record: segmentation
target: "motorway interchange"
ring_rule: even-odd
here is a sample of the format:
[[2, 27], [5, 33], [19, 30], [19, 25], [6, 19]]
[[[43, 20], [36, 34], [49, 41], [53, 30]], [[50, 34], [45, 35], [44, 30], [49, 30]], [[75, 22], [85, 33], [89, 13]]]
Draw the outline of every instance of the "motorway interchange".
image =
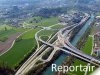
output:
[[[60, 50], [64, 52], [74, 56], [87, 62], [95, 65], [98, 66], [100, 65], [100, 61], [92, 56], [84, 53], [72, 45], [69, 40], [70, 40], [71, 34], [72, 31], [79, 26], [80, 26], [85, 22], [88, 20], [91, 15], [90, 15], [86, 13], [85, 14], [85, 15], [79, 24], [77, 24], [65, 27], [61, 29], [52, 36], [51, 38], [51, 35], [47, 41], [44, 41], [39, 35], [40, 32], [47, 30], [52, 30], [50, 31], [54, 30], [51, 28], [56, 25], [49, 26], [50, 27], [45, 27], [37, 32], [35, 35], [35, 38], [37, 42], [37, 49], [35, 53], [24, 63], [16, 73], [15, 75], [24, 75], [28, 72], [34, 67], [36, 66], [36, 64], [39, 60], [43, 62], [41, 63], [45, 63], [51, 61], [51, 60], [57, 51], [61, 51]], [[43, 59], [42, 57], [48, 52], [51, 50], [49, 49], [52, 49], [53, 47], [53, 50], [47, 59]], [[39, 44], [40, 42], [44, 44], [41, 46]], [[56, 39], [56, 40], [53, 39], [57, 38]], [[57, 25], [59, 24], [55, 24]]]

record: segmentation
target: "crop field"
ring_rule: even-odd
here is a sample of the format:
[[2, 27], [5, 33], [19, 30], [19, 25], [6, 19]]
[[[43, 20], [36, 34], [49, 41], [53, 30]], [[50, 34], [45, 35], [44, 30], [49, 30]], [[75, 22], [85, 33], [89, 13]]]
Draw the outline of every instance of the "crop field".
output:
[[12, 27], [7, 25], [3, 25], [1, 26], [0, 27], [0, 41], [4, 41], [3, 42], [7, 40], [8, 36], [10, 36], [10, 35], [15, 33], [18, 32], [22, 32], [28, 29], [18, 28]]
[[[34, 36], [37, 31], [41, 29], [39, 28], [33, 28], [35, 29], [31, 28], [30, 29], [24, 28], [13, 28], [7, 27], [10, 29], [6, 31], [8, 32], [5, 31], [5, 27], [0, 27], [4, 29], [2, 36], [6, 36], [17, 32], [23, 32], [21, 33], [25, 32], [24, 34], [23, 34], [18, 38], [16, 40], [14, 44], [10, 50], [1, 56], [0, 57], [0, 61], [5, 62], [6, 62], [7, 65], [13, 68], [20, 63], [20, 61], [24, 59], [24, 58], [28, 53], [32, 51], [32, 50], [36, 45], [36, 41]], [[58, 18], [56, 17], [52, 17], [50, 18], [41, 20], [41, 22], [36, 23], [32, 23], [33, 25], [36, 24], [34, 25], [46, 26], [50, 26], [58, 23]], [[50, 34], [54, 32], [54, 31], [49, 32], [48, 30], [47, 32], [43, 32], [42, 34], [50, 36], [48, 35], [52, 35]], [[30, 21], [34, 19], [33, 18], [28, 19], [30, 20], [24, 22], [23, 24], [25, 25], [25, 23], [30, 24]], [[35, 19], [40, 19], [40, 17], [36, 18]], [[24, 31], [28, 31], [26, 32]]]
[[30, 52], [35, 45], [36, 43], [34, 39], [34, 35], [37, 30], [38, 32], [38, 29], [33, 29], [27, 32], [21, 36], [19, 38], [21, 37], [22, 39], [16, 42], [15, 43], [11, 49], [6, 53], [0, 57], [0, 60], [7, 63], [9, 66], [13, 67], [19, 63], [25, 56], [26, 55]]

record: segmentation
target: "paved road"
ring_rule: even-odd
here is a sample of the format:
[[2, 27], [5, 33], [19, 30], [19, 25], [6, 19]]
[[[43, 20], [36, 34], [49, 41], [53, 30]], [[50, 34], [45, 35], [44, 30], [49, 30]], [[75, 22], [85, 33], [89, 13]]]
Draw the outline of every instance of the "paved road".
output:
[[[44, 49], [47, 45], [48, 46], [54, 48], [54, 49], [51, 53], [47, 60], [41, 60], [44, 62], [42, 63], [49, 62], [50, 61], [56, 52], [56, 51], [61, 50], [75, 56], [76, 57], [88, 62], [94, 64], [98, 66], [100, 65], [100, 61], [90, 55], [88, 55], [84, 53], [76, 48], [69, 42], [70, 36], [70, 32], [74, 30], [72, 29], [74, 29], [78, 26], [82, 25], [82, 23], [86, 21], [89, 17], [88, 13], [87, 15], [86, 13], [85, 16], [78, 25], [74, 25], [72, 26], [66, 27], [57, 32], [50, 40], [46, 41], [45, 41], [40, 38], [39, 38], [38, 34], [42, 31], [46, 29], [45, 28], [39, 31], [35, 34], [35, 38], [37, 42], [38, 42], [38, 41], [43, 43], [45, 45], [43, 45], [39, 48], [38, 48], [34, 54], [25, 62], [17, 72], [15, 75], [24, 75], [35, 66], [37, 61], [42, 59], [41, 58], [44, 54], [46, 54], [50, 48]], [[57, 40], [58, 43], [58, 40], [62, 47], [60, 47], [54, 44]], [[52, 43], [49, 42], [52, 41], [55, 37], [59, 37]], [[49, 27], [48, 29], [50, 29]]]

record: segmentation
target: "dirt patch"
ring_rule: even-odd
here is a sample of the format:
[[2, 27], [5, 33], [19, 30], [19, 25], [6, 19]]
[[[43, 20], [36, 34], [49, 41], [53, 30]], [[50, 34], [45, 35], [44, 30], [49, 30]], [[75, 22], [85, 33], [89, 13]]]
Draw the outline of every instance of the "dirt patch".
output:
[[0, 40], [0, 53], [1, 53], [10, 48], [13, 42], [21, 33], [22, 32], [18, 32], [13, 34], [7, 37], [9, 38], [4, 42], [1, 42]]

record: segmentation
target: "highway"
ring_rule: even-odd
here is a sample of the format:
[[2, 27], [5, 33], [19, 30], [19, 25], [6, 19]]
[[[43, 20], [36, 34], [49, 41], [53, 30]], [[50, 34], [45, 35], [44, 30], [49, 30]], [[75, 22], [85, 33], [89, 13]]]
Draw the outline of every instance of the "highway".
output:
[[[100, 61], [92, 56], [87, 54], [86, 54], [75, 47], [71, 44], [69, 40], [70, 38], [71, 33], [73, 30], [74, 29], [79, 26], [83, 24], [83, 23], [87, 21], [88, 18], [89, 20], [89, 16], [86, 12], [85, 15], [85, 17], [83, 18], [79, 24], [75, 25], [73, 25], [63, 28], [56, 33], [52, 38], [46, 41], [42, 40], [39, 36], [38, 34], [42, 31], [47, 29], [45, 28], [40, 30], [35, 34], [35, 38], [37, 42], [38, 46], [38, 48], [34, 54], [24, 63], [16, 73], [15, 75], [24, 75], [30, 70], [34, 67], [36, 66], [36, 62], [40, 60], [42, 60], [43, 63], [49, 62], [53, 57], [55, 55], [56, 51], [60, 51], [60, 50], [66, 53], [68, 53], [76, 57], [85, 61], [93, 64], [97, 66], [98, 66], [100, 65]], [[51, 53], [49, 57], [45, 60], [42, 59], [43, 55], [47, 53], [50, 48], [50, 47], [54, 49]], [[57, 38], [53, 43], [49, 43], [55, 38], [57, 37]], [[39, 42], [42, 42], [43, 44], [40, 48], [39, 46]], [[59, 45], [56, 45], [56, 43], [59, 43]], [[47, 46], [49, 47], [45, 49], [46, 46]], [[50, 29], [52, 28], [47, 28]], [[54, 24], [53, 26], [55, 26]], [[52, 27], [51, 25], [50, 27]]]
[[[33, 63], [34, 61], [33, 60], [35, 60], [35, 58], [37, 58], [39, 54], [42, 53], [44, 51], [44, 49], [47, 45], [44, 44], [43, 45], [37, 48], [36, 52], [20, 68], [16, 73], [15, 75], [25, 75], [32, 68], [30, 66], [33, 66], [29, 64]], [[35, 35], [35, 38], [37, 42], [37, 44], [39, 46], [38, 39], [39, 39], [39, 36], [38, 35], [42, 31], [47, 29], [42, 29], [38, 31]], [[49, 42], [55, 38], [55, 36], [57, 36], [57, 33], [55, 35], [54, 34], [53, 37], [46, 41]], [[50, 28], [58, 24], [55, 24], [55, 25], [49, 26]], [[39, 60], [37, 59], [37, 61], [35, 61], [36, 62]], [[27, 68], [27, 67], [29, 67]], [[43, 55], [43, 54], [42, 55]], [[33, 65], [34, 66], [34, 65]], [[29, 68], [30, 68], [30, 69]], [[27, 70], [27, 71], [26, 71]]]

